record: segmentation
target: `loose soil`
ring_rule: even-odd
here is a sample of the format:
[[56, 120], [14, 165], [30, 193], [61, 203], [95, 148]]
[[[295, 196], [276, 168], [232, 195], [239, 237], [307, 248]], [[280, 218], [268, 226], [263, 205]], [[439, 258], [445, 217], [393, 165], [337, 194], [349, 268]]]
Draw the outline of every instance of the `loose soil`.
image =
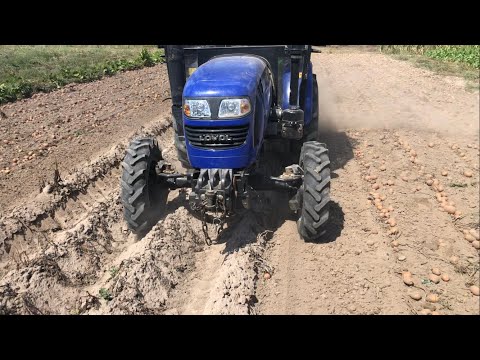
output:
[[[461, 79], [441, 76], [365, 48], [339, 47], [311, 56], [319, 84], [321, 141], [327, 143], [332, 163], [331, 218], [327, 233], [319, 242], [306, 242], [299, 237], [294, 218], [276, 212], [260, 215], [252, 212], [236, 215], [212, 246], [205, 245], [200, 220], [189, 211], [184, 191], [171, 191], [165, 213], [145, 237], [138, 239], [125, 228], [119, 196], [120, 162], [130, 139], [144, 135], [157, 137], [165, 158], [181, 171], [174, 148], [167, 77], [165, 65], [124, 73], [94, 83], [75, 85], [1, 107], [0, 156], [0, 314], [420, 314], [479, 314], [479, 297], [472, 294], [470, 286], [479, 286], [479, 251], [464, 231], [479, 232], [479, 94], [466, 91]], [[273, 200], [272, 209], [284, 206], [280, 198]], [[425, 301], [430, 293], [439, 296], [435, 303]], [[414, 285], [406, 285], [405, 273], [409, 271]], [[431, 276], [434, 268], [445, 280]]]

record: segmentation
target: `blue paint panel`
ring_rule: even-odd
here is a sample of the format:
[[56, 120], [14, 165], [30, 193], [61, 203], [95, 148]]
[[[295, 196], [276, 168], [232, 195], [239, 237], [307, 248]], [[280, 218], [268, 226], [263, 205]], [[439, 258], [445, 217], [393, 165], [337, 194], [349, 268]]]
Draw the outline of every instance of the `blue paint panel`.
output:
[[200, 66], [189, 78], [183, 92], [183, 97], [221, 97], [244, 96], [249, 96], [254, 99], [257, 86], [266, 65], [262, 60], [256, 57], [247, 55], [245, 56], [226, 56], [215, 58]]
[[[243, 145], [229, 149], [208, 149], [192, 146], [187, 137], [186, 144], [188, 157], [192, 167], [205, 169], [214, 168], [243, 169], [255, 162], [261, 143], [254, 147], [254, 139], [255, 121], [261, 121], [261, 130], [265, 127], [264, 118], [255, 119], [256, 109], [256, 96], [257, 88], [265, 71], [266, 65], [262, 60], [256, 57], [246, 55], [244, 56], [225, 56], [212, 59], [201, 66], [189, 77], [183, 93], [183, 98], [203, 98], [208, 100], [209, 97], [249, 97], [252, 104], [252, 110], [250, 114], [244, 117], [236, 119], [223, 119], [213, 120], [191, 119], [183, 115], [184, 125], [198, 128], [221, 127], [227, 128], [249, 124], [249, 131], [246, 141]], [[257, 113], [263, 114], [268, 113], [269, 109], [265, 109]], [[266, 105], [271, 104], [271, 99], [267, 99]], [[271, 96], [270, 89], [267, 94]]]
[[305, 107], [304, 112], [304, 116], [305, 126], [307, 126], [311, 123], [312, 119], [313, 111], [312, 113], [313, 99], [313, 79], [312, 64], [310, 63], [308, 70], [307, 86], [306, 93]]
[[[290, 68], [286, 68], [286, 69], [282, 77], [282, 89], [283, 87], [282, 96], [282, 102], [281, 106], [283, 110], [288, 109], [289, 107], [290, 88], [290, 84], [291, 76]], [[301, 81], [300, 83], [299, 81], [299, 89], [300, 87]]]
[[[313, 78], [312, 65], [310, 62], [308, 69], [307, 84], [306, 99], [305, 103], [304, 116], [305, 125], [307, 126], [310, 124], [312, 117], [312, 111], [313, 89]], [[290, 83], [291, 77], [290, 70], [291, 69], [287, 68], [282, 77], [283, 94], [282, 99], [282, 109], [284, 110], [289, 108], [290, 87]], [[302, 79], [300, 79], [299, 84], [299, 90], [301, 85]]]

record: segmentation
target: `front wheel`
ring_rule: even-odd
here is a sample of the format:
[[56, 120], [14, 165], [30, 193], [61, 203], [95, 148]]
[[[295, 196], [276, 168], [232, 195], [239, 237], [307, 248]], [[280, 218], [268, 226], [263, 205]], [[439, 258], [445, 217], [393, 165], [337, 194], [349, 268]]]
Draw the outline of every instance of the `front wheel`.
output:
[[297, 223], [298, 230], [301, 236], [306, 240], [316, 240], [322, 236], [325, 231], [325, 227], [329, 219], [330, 199], [330, 162], [326, 145], [315, 141], [304, 142], [301, 152], [299, 164], [304, 171], [304, 182], [300, 191], [302, 199], [301, 215]]
[[168, 189], [161, 185], [157, 184], [156, 168], [159, 162], [163, 160], [160, 149], [155, 139], [151, 138], [141, 138], [133, 141], [128, 148], [124, 159], [122, 163], [123, 171], [121, 182], [121, 198], [124, 208], [124, 217], [130, 230], [137, 234], [141, 234], [149, 230], [154, 224], [159, 217], [165, 206], [168, 193]]

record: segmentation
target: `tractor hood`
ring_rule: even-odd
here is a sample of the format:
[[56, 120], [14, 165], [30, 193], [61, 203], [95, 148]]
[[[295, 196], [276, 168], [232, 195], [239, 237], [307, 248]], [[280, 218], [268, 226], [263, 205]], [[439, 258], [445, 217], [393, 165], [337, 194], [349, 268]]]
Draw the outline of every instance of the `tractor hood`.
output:
[[183, 92], [184, 97], [202, 98], [207, 97], [224, 97], [247, 96], [253, 98], [259, 81], [267, 65], [260, 57], [245, 55], [231, 55], [227, 56], [222, 56], [212, 59], [199, 67], [189, 78]]

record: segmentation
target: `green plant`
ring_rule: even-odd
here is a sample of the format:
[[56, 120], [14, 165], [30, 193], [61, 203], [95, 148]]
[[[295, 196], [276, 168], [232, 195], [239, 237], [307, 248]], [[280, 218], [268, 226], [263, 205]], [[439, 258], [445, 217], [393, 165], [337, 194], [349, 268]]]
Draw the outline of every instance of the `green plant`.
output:
[[73, 135], [76, 137], [78, 137], [84, 134], [85, 132], [85, 130], [81, 129], [76, 131], [75, 131]]
[[400, 60], [406, 60], [413, 63], [416, 66], [426, 68], [440, 74], [444, 75], [463, 76], [466, 80], [465, 87], [467, 91], [475, 91], [479, 89], [480, 67], [480, 45], [398, 45], [380, 45], [380, 51], [387, 54], [391, 54]]
[[468, 186], [468, 184], [464, 183], [452, 183], [448, 186], [453, 187], [459, 187], [463, 188]]
[[112, 267], [110, 270], [110, 274], [111, 278], [115, 278], [116, 275], [118, 275], [119, 270], [120, 269], [116, 267]]
[[38, 92], [48, 92], [70, 83], [83, 83], [101, 79], [105, 76], [110, 76], [119, 72], [139, 69], [146, 66], [151, 66], [163, 62], [163, 50], [150, 50], [144, 47], [138, 52], [138, 46], [63, 46], [0, 46], [0, 104], [28, 97]]
[[113, 297], [109, 291], [107, 290], [109, 289], [101, 288], [99, 291], [99, 293], [100, 297], [107, 301], [111, 301], [113, 298]]
[[385, 53], [396, 54], [405, 54], [422, 55], [434, 59], [446, 62], [456, 62], [465, 64], [476, 69], [480, 69], [480, 45], [381, 45], [380, 50]]
[[425, 55], [432, 58], [441, 60], [445, 61], [458, 62], [467, 64], [477, 69], [480, 69], [480, 45], [471, 45], [467, 46], [437, 46], [426, 48]]
[[155, 63], [155, 62], [150, 53], [147, 49], [142, 49], [140, 56], [141, 62], [142, 60], [143, 65], [149, 67], [154, 65]]
[[432, 286], [434, 284], [431, 280], [427, 279], [422, 279], [421, 282], [424, 285], [428, 286]]

